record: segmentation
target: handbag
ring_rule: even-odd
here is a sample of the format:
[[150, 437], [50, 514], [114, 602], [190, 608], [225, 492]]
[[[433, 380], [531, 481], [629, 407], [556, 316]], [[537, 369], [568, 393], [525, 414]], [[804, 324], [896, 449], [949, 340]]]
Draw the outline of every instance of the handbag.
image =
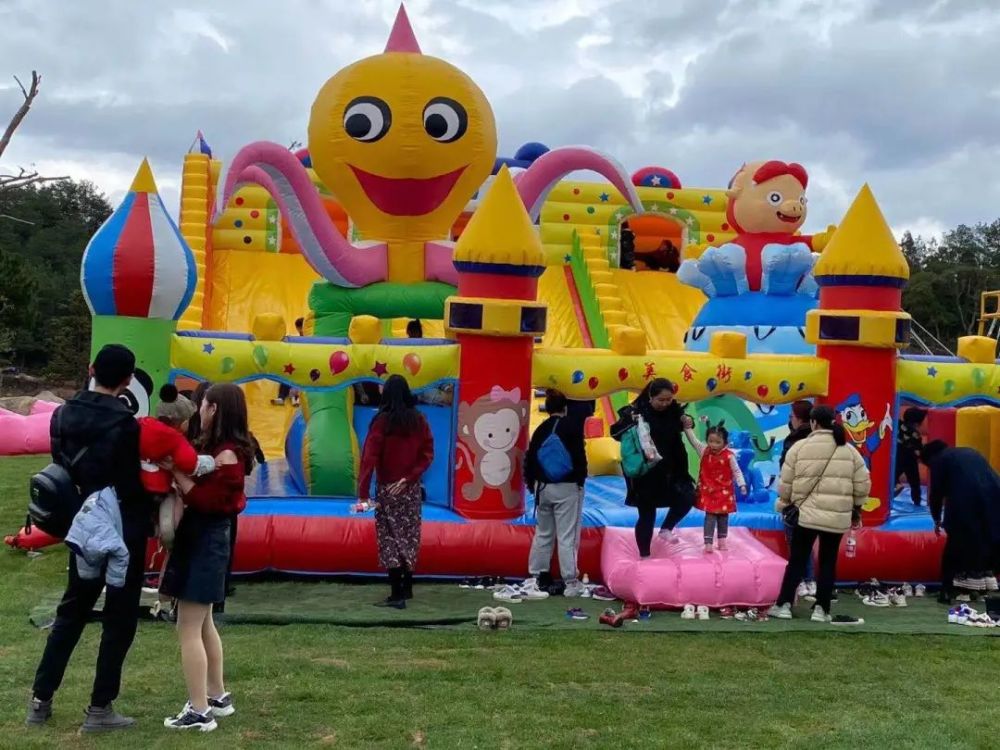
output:
[[792, 503], [781, 510], [783, 521], [785, 526], [789, 528], [793, 528], [797, 527], [799, 523], [800, 507], [817, 488], [832, 460], [839, 446], [835, 446], [833, 452], [831, 453], [818, 477], [808, 492], [803, 495], [799, 503]]
[[638, 413], [635, 417], [635, 423], [627, 428], [620, 438], [621, 448], [621, 462], [624, 475], [628, 478], [635, 479], [643, 476], [659, 463], [662, 459], [652, 442], [649, 436], [648, 426]]

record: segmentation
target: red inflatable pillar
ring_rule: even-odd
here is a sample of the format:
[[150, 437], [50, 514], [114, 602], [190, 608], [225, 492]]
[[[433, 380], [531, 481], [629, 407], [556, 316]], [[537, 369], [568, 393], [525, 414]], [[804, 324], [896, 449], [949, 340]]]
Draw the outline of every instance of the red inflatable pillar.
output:
[[452, 505], [459, 514], [472, 519], [512, 519], [524, 514], [523, 456], [528, 437], [533, 342], [545, 330], [546, 306], [537, 302], [537, 279], [543, 271], [544, 263], [540, 240], [504, 166], [455, 245], [454, 263], [459, 273], [458, 295], [446, 301], [445, 323], [449, 333], [455, 335], [461, 347], [456, 462]]
[[900, 310], [902, 290], [909, 275], [907, 263], [867, 184], [856, 198], [813, 271], [820, 289], [819, 307], [807, 316], [807, 340], [817, 345], [817, 355], [830, 363], [828, 395], [820, 400], [833, 406], [848, 435], [848, 441], [859, 450], [872, 472], [872, 495], [865, 507], [864, 520], [868, 526], [881, 525], [888, 517], [894, 485], [891, 468], [894, 445], [892, 408], [896, 400], [896, 370], [897, 350], [907, 345], [911, 318]]

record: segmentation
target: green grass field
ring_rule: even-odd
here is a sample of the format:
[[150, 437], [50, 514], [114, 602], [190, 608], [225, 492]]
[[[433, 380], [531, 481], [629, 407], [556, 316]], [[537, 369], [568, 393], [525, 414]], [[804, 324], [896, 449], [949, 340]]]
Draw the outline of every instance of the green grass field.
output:
[[[79, 645], [48, 728], [28, 731], [21, 722], [32, 676], [46, 636], [27, 621], [40, 596], [62, 586], [66, 559], [61, 549], [34, 559], [5, 549], [0, 560], [0, 744], [10, 748], [117, 747], [567, 748], [768, 747], [837, 748], [996, 747], [995, 677], [1000, 667], [1000, 653], [993, 638], [830, 633], [635, 633], [525, 629], [504, 634], [459, 630], [233, 625], [223, 627], [229, 685], [239, 712], [209, 736], [176, 736], [161, 727], [162, 717], [179, 709], [185, 698], [175, 637], [169, 626], [143, 621], [128, 661], [119, 707], [139, 719], [138, 729], [114, 736], [78, 737], [77, 731], [88, 696], [99, 631], [91, 625]], [[0, 529], [13, 532], [23, 521], [27, 477], [41, 462], [36, 459], [1, 459], [0, 464]], [[373, 601], [383, 590], [372, 586]]]

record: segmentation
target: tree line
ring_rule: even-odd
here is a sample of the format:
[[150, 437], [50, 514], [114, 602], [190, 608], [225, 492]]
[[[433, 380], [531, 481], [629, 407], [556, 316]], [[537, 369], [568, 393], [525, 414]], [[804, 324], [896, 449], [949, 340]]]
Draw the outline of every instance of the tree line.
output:
[[[80, 264], [87, 242], [113, 210], [107, 199], [89, 182], [64, 180], [0, 190], [0, 365], [13, 366], [30, 373], [63, 379], [79, 379], [87, 366], [90, 336], [90, 316], [80, 288]], [[1000, 290], [1000, 219], [991, 223], [957, 227], [938, 238], [926, 239], [905, 233], [900, 244], [912, 272], [903, 296], [903, 306], [926, 331], [920, 338], [934, 350], [954, 348], [957, 337], [976, 332], [982, 290]]]

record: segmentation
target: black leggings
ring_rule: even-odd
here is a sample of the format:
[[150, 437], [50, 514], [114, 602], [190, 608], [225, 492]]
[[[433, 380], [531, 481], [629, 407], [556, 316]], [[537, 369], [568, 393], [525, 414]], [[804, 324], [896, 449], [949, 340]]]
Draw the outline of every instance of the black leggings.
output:
[[839, 548], [843, 534], [816, 530], [799, 526], [793, 528], [789, 557], [777, 602], [778, 606], [793, 603], [797, 586], [803, 580], [806, 564], [810, 557], [816, 540], [819, 539], [818, 565], [816, 578], [817, 582], [816, 605], [822, 607], [825, 613], [829, 614], [836, 573], [836, 565]]
[[[634, 530], [637, 546], [641, 557], [649, 557], [652, 539], [654, 531], [657, 508], [652, 506], [638, 506], [638, 519]], [[661, 528], [665, 530], [673, 530], [678, 523], [686, 516], [691, 508], [682, 503], [678, 503], [669, 508]]]
[[897, 483], [901, 476], [905, 476], [909, 485], [911, 493], [911, 498], [914, 504], [918, 506], [921, 504], [921, 486], [918, 461], [917, 455], [910, 451], [901, 451], [897, 454], [896, 475], [896, 479]]

